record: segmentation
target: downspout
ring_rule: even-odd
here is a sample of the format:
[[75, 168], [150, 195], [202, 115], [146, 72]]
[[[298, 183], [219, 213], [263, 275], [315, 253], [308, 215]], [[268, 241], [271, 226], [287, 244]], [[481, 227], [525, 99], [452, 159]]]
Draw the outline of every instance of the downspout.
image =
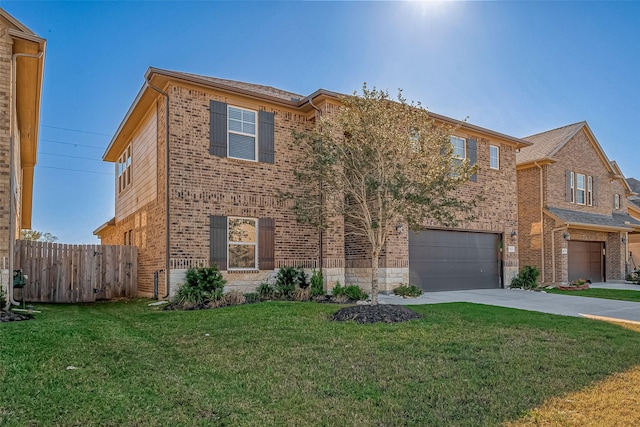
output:
[[15, 205], [16, 201], [14, 195], [16, 190], [14, 157], [15, 151], [14, 116], [16, 116], [16, 96], [17, 84], [16, 79], [17, 58], [21, 57], [38, 59], [44, 56], [44, 50], [37, 54], [17, 53], [12, 55], [11, 93], [10, 128], [10, 186], [9, 203], [10, 207], [9, 242], [9, 275], [7, 307], [11, 305], [20, 305], [15, 300], [13, 294], [13, 283], [14, 257], [16, 227], [15, 216], [16, 212]]
[[551, 240], [552, 246], [552, 283], [556, 283], [556, 272], [555, 251], [555, 233], [562, 230], [566, 229], [568, 232], [568, 228], [565, 224], [565, 226], [556, 228], [552, 230], [552, 242]]
[[147, 77], [145, 79], [148, 86], [165, 97], [165, 160], [166, 164], [165, 189], [165, 207], [166, 211], [165, 226], [165, 233], [166, 237], [165, 248], [165, 267], [164, 271], [165, 275], [165, 290], [166, 294], [161, 298], [166, 300], [170, 295], [170, 196], [169, 192], [170, 188], [170, 181], [169, 177], [170, 167], [169, 142], [169, 95], [165, 92], [152, 84]]
[[544, 205], [543, 176], [543, 168], [536, 162], [534, 162], [535, 166], [539, 168], [540, 176], [539, 180], [540, 192], [539, 196], [540, 198], [540, 214], [541, 224], [540, 222], [541, 230], [541, 266], [542, 282], [546, 281], [545, 280], [545, 262], [544, 229]]
[[[319, 257], [320, 271], [322, 275], [324, 282], [326, 279], [324, 274], [323, 263], [323, 245], [324, 247], [323, 239], [324, 235], [323, 224], [319, 228]], [[323, 183], [321, 178], [319, 182], [319, 186], [321, 217], [321, 222], [323, 219], [323, 214], [322, 210], [323, 206], [323, 194], [322, 189]], [[322, 116], [322, 111], [318, 107], [314, 105], [312, 100], [313, 99], [309, 98], [309, 104], [317, 111], [319, 116]]]

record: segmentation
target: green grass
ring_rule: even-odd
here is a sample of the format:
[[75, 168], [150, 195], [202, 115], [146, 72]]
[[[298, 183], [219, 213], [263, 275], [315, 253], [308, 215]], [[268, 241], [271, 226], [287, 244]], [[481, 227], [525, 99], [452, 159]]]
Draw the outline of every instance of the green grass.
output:
[[568, 295], [580, 296], [598, 298], [629, 301], [636, 302], [640, 302], [640, 286], [638, 291], [632, 290], [603, 289], [599, 288], [592, 288], [584, 290], [574, 291], [564, 291], [556, 289], [551, 289], [545, 291], [549, 293]]
[[584, 319], [462, 303], [412, 307], [426, 316], [421, 320], [398, 324], [362, 325], [329, 321], [329, 317], [339, 307], [328, 304], [272, 302], [204, 311], [164, 312], [147, 306], [145, 301], [81, 305], [44, 305], [34, 321], [0, 324], [0, 426], [80, 425], [85, 426], [245, 425], [346, 426], [361, 425], [472, 426], [497, 425], [522, 415], [548, 398], [579, 389], [606, 376], [640, 364], [640, 334], [612, 325]]

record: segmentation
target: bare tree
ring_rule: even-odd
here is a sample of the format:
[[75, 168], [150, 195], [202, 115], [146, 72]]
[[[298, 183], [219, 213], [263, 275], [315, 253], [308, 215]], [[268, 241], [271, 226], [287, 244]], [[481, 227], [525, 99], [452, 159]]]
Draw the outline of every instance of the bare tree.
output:
[[39, 241], [48, 242], [56, 242], [58, 239], [58, 237], [49, 232], [41, 232], [36, 230], [28, 229], [22, 229], [20, 235], [20, 239], [23, 240]]
[[456, 129], [451, 126], [435, 123], [421, 104], [407, 103], [400, 90], [396, 101], [391, 99], [387, 91], [368, 89], [364, 83], [361, 94], [341, 98], [342, 106], [332, 113], [322, 116], [314, 129], [293, 135], [301, 148], [301, 154], [295, 174], [298, 192], [285, 195], [294, 200], [293, 208], [299, 222], [309, 224], [323, 230], [331, 226], [332, 218], [343, 216], [345, 225], [345, 236], [359, 236], [369, 243], [371, 263], [372, 305], [378, 303], [378, 269], [379, 257], [389, 235], [399, 223], [406, 224], [410, 230], [419, 231], [427, 220], [434, 220], [444, 226], [453, 226], [464, 220], [473, 219], [472, 211], [480, 197], [461, 199], [457, 191], [479, 167], [469, 165], [468, 160], [454, 156], [450, 138]]

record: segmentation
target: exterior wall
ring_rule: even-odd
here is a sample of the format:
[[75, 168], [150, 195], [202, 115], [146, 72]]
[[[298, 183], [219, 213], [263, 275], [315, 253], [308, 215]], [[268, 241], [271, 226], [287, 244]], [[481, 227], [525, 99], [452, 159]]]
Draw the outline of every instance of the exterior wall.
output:
[[628, 251], [631, 255], [629, 258], [629, 269], [636, 269], [640, 268], [640, 234], [629, 234], [628, 241]]
[[518, 213], [518, 239], [520, 244], [519, 251], [519, 258], [520, 268], [526, 265], [535, 266], [542, 271], [542, 249], [543, 237], [542, 216], [540, 196], [540, 177], [543, 171], [537, 167], [517, 171]]
[[[208, 263], [210, 256], [210, 215], [217, 215], [275, 219], [275, 267], [296, 266], [307, 268], [318, 268], [319, 238], [315, 229], [298, 224], [289, 206], [277, 197], [278, 190], [285, 191], [295, 190], [293, 174], [298, 154], [291, 130], [303, 131], [313, 125], [313, 121], [299, 112], [263, 102], [193, 87], [171, 86], [169, 89], [172, 115], [171, 120], [171, 260], [177, 269]], [[209, 154], [210, 140], [210, 100], [214, 100], [256, 111], [263, 110], [275, 113], [275, 164], [241, 160]], [[344, 234], [342, 225], [339, 221], [335, 228], [325, 233], [324, 266], [332, 269], [332, 277], [343, 278], [344, 260]], [[223, 273], [229, 287], [246, 288], [248, 283], [259, 284], [270, 272], [228, 272]]]
[[[7, 25], [5, 21], [0, 18], [0, 117], [4, 118], [0, 122], [0, 201], [0, 231], [0, 265], [5, 266], [8, 275], [9, 253], [9, 248], [10, 208], [9, 204], [10, 192], [10, 165], [9, 161], [10, 151], [10, 142], [11, 124], [9, 119], [10, 115], [11, 93], [12, 40], [7, 31]], [[22, 205], [17, 202], [17, 206]]]

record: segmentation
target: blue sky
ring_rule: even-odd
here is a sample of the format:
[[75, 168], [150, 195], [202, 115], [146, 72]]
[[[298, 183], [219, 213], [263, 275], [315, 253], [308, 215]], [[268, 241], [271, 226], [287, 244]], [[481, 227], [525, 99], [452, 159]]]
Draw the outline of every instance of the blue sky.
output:
[[640, 121], [638, 70], [640, 66], [640, 2], [159, 2], [41, 2], [0, 0], [0, 6], [48, 41], [42, 105], [39, 153], [35, 174], [33, 228], [55, 234], [65, 243], [99, 243], [92, 231], [114, 215], [114, 166], [99, 160], [143, 82], [146, 67], [150, 66], [269, 85], [307, 96], [319, 87], [348, 94], [366, 84], [396, 92], [401, 87], [407, 99], [419, 101], [431, 111], [519, 137], [586, 120], [611, 160], [616, 160], [627, 177], [639, 177], [637, 125]]

